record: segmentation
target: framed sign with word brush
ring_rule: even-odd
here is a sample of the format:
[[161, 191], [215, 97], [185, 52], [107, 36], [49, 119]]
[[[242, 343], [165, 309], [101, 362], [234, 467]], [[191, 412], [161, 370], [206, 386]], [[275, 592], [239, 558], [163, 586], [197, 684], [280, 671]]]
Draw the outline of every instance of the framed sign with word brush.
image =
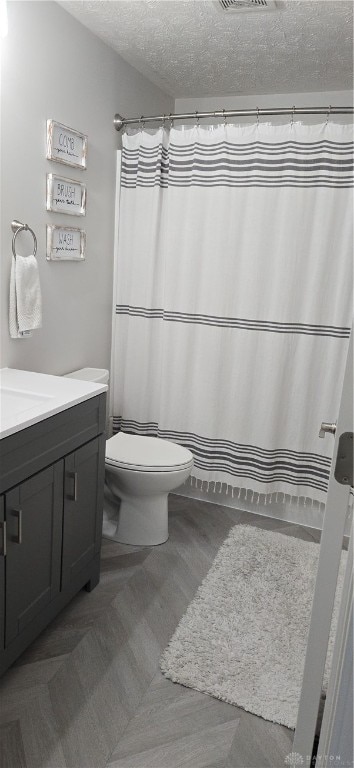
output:
[[86, 212], [86, 185], [78, 181], [56, 175], [51, 173], [47, 175], [47, 190], [46, 209], [53, 212], [64, 213], [72, 215], [85, 216]]

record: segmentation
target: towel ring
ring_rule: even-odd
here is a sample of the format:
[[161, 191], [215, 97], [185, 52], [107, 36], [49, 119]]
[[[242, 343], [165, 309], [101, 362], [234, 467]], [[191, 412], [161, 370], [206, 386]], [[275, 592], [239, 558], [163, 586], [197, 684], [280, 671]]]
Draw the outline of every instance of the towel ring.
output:
[[34, 244], [33, 253], [35, 257], [37, 250], [37, 239], [35, 234], [33, 230], [26, 224], [21, 223], [15, 220], [10, 224], [13, 232], [12, 245], [12, 252], [15, 259], [17, 255], [15, 247], [16, 239], [17, 235], [22, 231], [29, 231], [32, 235]]

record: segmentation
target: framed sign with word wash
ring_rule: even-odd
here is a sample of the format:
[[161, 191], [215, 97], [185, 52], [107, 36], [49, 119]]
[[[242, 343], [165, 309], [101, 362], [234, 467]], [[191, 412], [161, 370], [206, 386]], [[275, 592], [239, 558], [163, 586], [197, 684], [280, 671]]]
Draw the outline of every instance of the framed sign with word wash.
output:
[[67, 164], [76, 168], [86, 169], [87, 149], [88, 137], [81, 133], [51, 119], [47, 120], [47, 159]]
[[86, 238], [85, 231], [77, 228], [63, 226], [47, 225], [47, 260], [55, 261], [62, 260], [68, 260], [81, 261], [85, 259], [85, 252]]
[[66, 213], [72, 215], [85, 216], [86, 212], [86, 185], [75, 180], [55, 175], [56, 174], [47, 174], [47, 189], [46, 210], [61, 213]]

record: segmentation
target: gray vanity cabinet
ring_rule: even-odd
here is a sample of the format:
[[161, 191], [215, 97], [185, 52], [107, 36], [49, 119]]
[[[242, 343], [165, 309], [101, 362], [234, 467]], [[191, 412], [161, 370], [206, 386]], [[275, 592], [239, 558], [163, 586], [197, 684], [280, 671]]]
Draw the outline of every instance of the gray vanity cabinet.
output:
[[8, 646], [60, 591], [62, 519], [63, 462], [58, 462], [5, 494], [7, 530], [6, 577], [6, 623], [5, 646]]
[[65, 488], [63, 534], [62, 588], [67, 588], [75, 579], [80, 570], [89, 563], [100, 550], [102, 518], [98, 511], [103, 507], [104, 463], [105, 442], [103, 434], [65, 458]]
[[5, 540], [5, 503], [4, 496], [0, 496], [0, 534], [1, 538], [0, 545], [0, 618], [0, 654], [3, 647], [5, 627], [5, 565], [4, 552], [6, 547]]
[[0, 675], [5, 671], [81, 588], [91, 591], [99, 580], [104, 478], [106, 394], [100, 394], [1, 440], [0, 447]]

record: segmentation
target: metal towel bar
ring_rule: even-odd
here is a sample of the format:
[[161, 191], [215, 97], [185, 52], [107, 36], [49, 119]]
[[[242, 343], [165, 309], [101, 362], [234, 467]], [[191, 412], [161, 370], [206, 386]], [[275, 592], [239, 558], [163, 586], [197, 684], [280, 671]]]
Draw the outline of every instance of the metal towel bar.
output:
[[12, 245], [12, 252], [15, 259], [17, 255], [15, 247], [16, 238], [20, 231], [29, 231], [32, 235], [34, 243], [33, 255], [36, 256], [37, 246], [37, 239], [35, 234], [33, 230], [26, 224], [20, 222], [14, 219], [11, 223], [11, 228], [13, 232]]

